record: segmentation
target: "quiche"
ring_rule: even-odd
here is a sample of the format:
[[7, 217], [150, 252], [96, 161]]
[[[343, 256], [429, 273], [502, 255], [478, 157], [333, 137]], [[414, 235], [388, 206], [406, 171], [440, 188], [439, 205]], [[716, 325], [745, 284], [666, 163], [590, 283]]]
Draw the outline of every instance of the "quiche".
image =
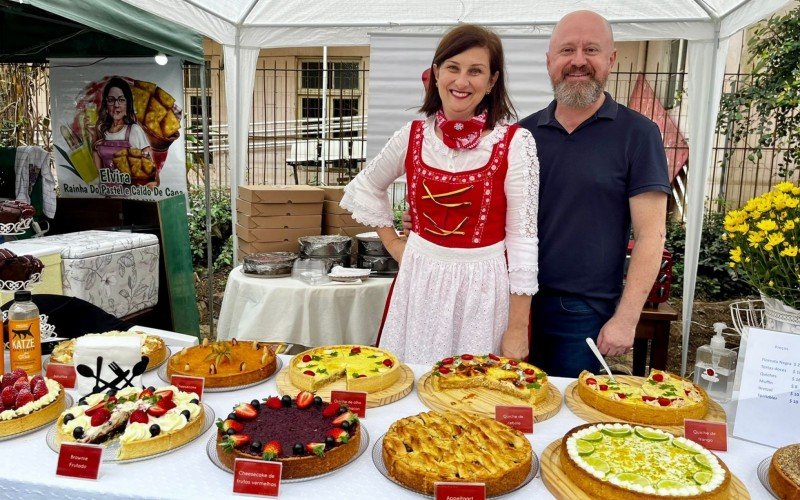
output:
[[730, 473], [724, 463], [713, 454], [700, 445], [682, 437], [675, 437], [665, 431], [652, 428], [620, 423], [598, 423], [579, 426], [569, 431], [562, 440], [559, 455], [562, 471], [591, 498], [622, 500], [669, 498], [686, 498], [712, 500], [729, 498]]
[[381, 391], [393, 385], [400, 377], [400, 362], [395, 356], [387, 351], [375, 347], [355, 345], [337, 345], [311, 349], [295, 356], [290, 363], [289, 372], [291, 383], [296, 387], [309, 392], [314, 392], [343, 378], [346, 380], [346, 389], [352, 391], [361, 391], [369, 393]]
[[[89, 335], [118, 336], [139, 336], [141, 343], [141, 353], [149, 358], [148, 367], [150, 369], [159, 365], [166, 359], [168, 352], [166, 345], [161, 337], [146, 334], [142, 332], [134, 331], [108, 331], [110, 332], [87, 334]], [[53, 349], [49, 362], [64, 364], [73, 364], [73, 357], [77, 339], [71, 339], [60, 342]]]
[[493, 354], [482, 355], [463, 354], [459, 356], [445, 358], [434, 365], [431, 379], [433, 386], [436, 390], [444, 390], [456, 388], [484, 387], [492, 390], [496, 390], [523, 401], [533, 406], [547, 398], [549, 383], [546, 375], [542, 370], [531, 364], [513, 359], [501, 357]]
[[685, 419], [702, 419], [708, 411], [708, 397], [705, 391], [688, 381], [666, 372], [652, 369], [650, 375], [639, 384], [631, 384], [620, 381], [614, 382], [608, 375], [598, 376], [584, 370], [580, 375], [577, 384], [577, 391], [583, 402], [607, 415], [628, 421], [653, 425], [682, 425]]
[[779, 449], [773, 454], [768, 471], [769, 482], [776, 496], [781, 499], [796, 500], [800, 500], [800, 444], [794, 444]]
[[172, 385], [157, 389], [151, 386], [145, 389], [129, 387], [116, 392], [112, 390], [105, 394], [95, 393], [80, 399], [79, 404], [68, 409], [59, 416], [56, 429], [56, 441], [59, 445], [65, 442], [99, 444], [118, 439], [119, 443], [117, 459], [122, 460], [148, 456], [173, 449], [190, 441], [201, 433], [204, 421], [204, 410], [196, 394], [181, 391]]
[[205, 378], [205, 388], [235, 387], [264, 380], [273, 374], [277, 367], [277, 359], [274, 353], [266, 344], [262, 344], [257, 341], [238, 342], [237, 340], [210, 342], [205, 338], [202, 344], [184, 349], [170, 358], [167, 367], [167, 376], [170, 377], [175, 374]]
[[359, 450], [361, 435], [360, 423], [356, 415], [337, 403], [324, 404], [321, 398], [303, 390], [293, 399], [287, 395], [280, 398], [275, 396], [236, 405], [226, 419], [217, 421], [217, 457], [232, 471], [237, 458], [276, 461], [283, 463], [282, 479], [299, 478], [322, 474], [332, 470], [348, 462]]
[[18, 369], [0, 376], [0, 386], [2, 390], [0, 394], [0, 437], [15, 435], [41, 426], [56, 419], [65, 406], [65, 393], [63, 387], [54, 380], [37, 375], [30, 379], [24, 370]]
[[530, 443], [522, 433], [493, 419], [478, 417], [459, 412], [428, 412], [404, 418], [393, 423], [383, 438], [382, 451], [383, 461], [389, 475], [398, 482], [416, 491], [429, 495], [433, 493], [435, 483], [440, 481], [455, 482], [485, 482], [487, 496], [501, 495], [518, 487], [527, 478], [532, 466], [532, 451]]

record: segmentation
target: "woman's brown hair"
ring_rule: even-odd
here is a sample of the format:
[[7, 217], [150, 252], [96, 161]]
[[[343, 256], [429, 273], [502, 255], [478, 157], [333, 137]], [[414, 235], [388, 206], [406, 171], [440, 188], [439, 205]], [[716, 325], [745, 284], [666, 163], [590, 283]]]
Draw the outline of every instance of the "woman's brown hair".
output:
[[419, 111], [427, 116], [432, 116], [442, 108], [442, 102], [438, 92], [436, 75], [434, 71], [434, 65], [441, 67], [446, 60], [474, 47], [482, 47], [488, 49], [490, 62], [490, 76], [498, 72], [498, 77], [489, 94], [485, 95], [476, 108], [476, 114], [487, 111], [487, 128], [493, 128], [500, 119], [516, 119], [516, 113], [506, 90], [504, 54], [500, 38], [493, 32], [480, 26], [469, 24], [464, 24], [456, 27], [447, 32], [440, 41], [431, 64], [430, 79], [426, 88], [424, 101]]

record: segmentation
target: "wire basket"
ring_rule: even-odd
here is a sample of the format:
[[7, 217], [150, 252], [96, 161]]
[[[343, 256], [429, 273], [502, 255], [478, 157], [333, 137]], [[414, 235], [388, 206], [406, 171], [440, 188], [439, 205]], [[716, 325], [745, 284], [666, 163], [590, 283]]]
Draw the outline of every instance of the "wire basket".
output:
[[731, 303], [730, 306], [731, 316], [734, 329], [744, 338], [743, 332], [745, 327], [752, 327], [763, 328], [765, 325], [765, 309], [762, 300], [745, 300]]

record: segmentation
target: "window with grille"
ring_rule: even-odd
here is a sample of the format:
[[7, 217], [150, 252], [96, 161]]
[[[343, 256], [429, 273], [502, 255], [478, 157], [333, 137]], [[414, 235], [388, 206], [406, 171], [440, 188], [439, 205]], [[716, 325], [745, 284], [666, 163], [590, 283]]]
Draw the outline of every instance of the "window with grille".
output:
[[[197, 65], [184, 65], [184, 84], [185, 94], [188, 101], [188, 106], [185, 106], [184, 111], [185, 125], [188, 133], [193, 135], [202, 141], [203, 135], [202, 106], [202, 91], [200, 73], [201, 67]], [[206, 79], [207, 93], [206, 97], [207, 115], [209, 127], [214, 123], [213, 116], [210, 61], [207, 61], [205, 66], [206, 70]], [[209, 147], [213, 146], [213, 135], [209, 133]], [[210, 151], [210, 163], [214, 161], [213, 156], [213, 152]], [[187, 145], [191, 150], [193, 145]], [[201, 152], [203, 148], [200, 148], [197, 153]]]
[[[327, 119], [328, 135], [333, 138], [358, 136], [361, 125], [362, 103], [364, 78], [360, 60], [327, 60]], [[298, 117], [303, 128], [302, 135], [308, 138], [321, 136], [321, 123], [323, 116], [323, 63], [320, 59], [310, 60], [300, 60], [300, 67], [298, 87]]]

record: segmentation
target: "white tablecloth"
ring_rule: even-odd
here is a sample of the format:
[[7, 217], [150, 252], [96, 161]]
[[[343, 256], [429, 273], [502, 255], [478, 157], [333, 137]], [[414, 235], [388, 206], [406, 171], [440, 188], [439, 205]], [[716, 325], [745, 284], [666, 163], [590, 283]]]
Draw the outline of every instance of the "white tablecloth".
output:
[[[55, 476], [57, 454], [50, 450], [45, 441], [46, 429], [0, 443], [0, 454], [3, 471], [0, 475], [0, 498], [19, 499], [26, 498], [173, 498], [212, 499], [230, 497], [232, 489], [232, 475], [219, 469], [211, 462], [206, 453], [206, 444], [216, 431], [212, 429], [185, 447], [160, 457], [126, 464], [103, 464], [99, 481], [89, 481]], [[417, 499], [422, 497], [389, 481], [376, 469], [371, 456], [372, 446], [396, 419], [428, 410], [419, 399], [415, 389], [408, 396], [390, 405], [369, 409], [363, 423], [369, 433], [370, 441], [368, 449], [353, 463], [324, 478], [281, 486], [281, 498], [306, 499], [346, 500], [387, 498], [398, 499]], [[772, 448], [729, 438], [729, 451], [719, 453], [720, 457], [747, 487], [753, 499], [771, 499], [757, 477], [757, 464], [774, 452]], [[528, 437], [538, 458], [550, 442], [561, 437], [571, 428], [585, 423], [563, 405], [559, 413], [550, 419], [535, 425], [534, 433]], [[261, 385], [232, 392], [206, 394], [203, 399], [220, 416], [227, 415], [235, 403], [278, 394], [273, 378]], [[504, 498], [512, 499], [553, 498], [544, 485], [540, 474], [527, 485]], [[562, 392], [573, 379], [552, 377], [550, 381]], [[144, 375], [143, 383], [157, 386], [163, 383], [152, 371]], [[427, 366], [411, 365], [417, 379], [428, 370]], [[281, 355], [285, 366], [292, 357]]]
[[390, 285], [392, 279], [372, 277], [359, 284], [331, 284], [312, 286], [291, 278], [255, 278], [244, 275], [238, 266], [231, 271], [227, 283], [217, 326], [218, 339], [236, 338], [246, 340], [280, 341], [310, 346], [345, 344], [373, 344], [376, 339]]

